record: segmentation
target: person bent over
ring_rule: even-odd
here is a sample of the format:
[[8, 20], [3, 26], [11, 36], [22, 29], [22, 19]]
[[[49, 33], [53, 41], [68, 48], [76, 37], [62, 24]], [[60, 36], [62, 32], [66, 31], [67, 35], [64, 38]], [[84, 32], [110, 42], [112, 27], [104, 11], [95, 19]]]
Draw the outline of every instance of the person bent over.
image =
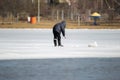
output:
[[63, 46], [61, 43], [61, 32], [64, 38], [65, 36], [65, 31], [66, 23], [67, 22], [63, 21], [59, 23], [58, 23], [53, 26], [53, 31], [54, 41], [54, 45], [55, 47], [58, 46], [64, 47]]

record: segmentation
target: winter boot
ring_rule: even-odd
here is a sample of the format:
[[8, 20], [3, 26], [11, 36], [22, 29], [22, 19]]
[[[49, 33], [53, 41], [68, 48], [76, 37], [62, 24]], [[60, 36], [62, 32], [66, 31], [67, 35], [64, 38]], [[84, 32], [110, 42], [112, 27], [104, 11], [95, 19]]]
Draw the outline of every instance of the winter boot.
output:
[[61, 45], [61, 40], [58, 40], [58, 46], [63, 47], [62, 43]]
[[57, 45], [57, 41], [58, 40], [54, 39], [54, 44], [55, 48]]

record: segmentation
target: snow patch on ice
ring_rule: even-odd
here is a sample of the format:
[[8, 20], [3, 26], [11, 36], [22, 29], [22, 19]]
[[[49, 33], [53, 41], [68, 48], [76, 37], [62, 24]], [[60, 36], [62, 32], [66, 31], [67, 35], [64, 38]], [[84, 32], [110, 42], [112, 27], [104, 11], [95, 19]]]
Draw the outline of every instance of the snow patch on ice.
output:
[[98, 45], [96, 41], [93, 42], [89, 44], [88, 43], [88, 47], [97, 47]]

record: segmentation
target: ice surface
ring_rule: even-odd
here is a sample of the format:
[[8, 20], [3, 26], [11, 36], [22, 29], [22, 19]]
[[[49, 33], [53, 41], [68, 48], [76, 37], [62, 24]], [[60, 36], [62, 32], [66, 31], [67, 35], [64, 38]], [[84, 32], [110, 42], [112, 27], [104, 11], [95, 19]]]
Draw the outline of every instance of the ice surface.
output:
[[[119, 34], [120, 36], [120, 30], [118, 29], [98, 29], [100, 30], [94, 29], [66, 29], [66, 39], [62, 38], [62, 45], [63, 43], [64, 47], [54, 47], [53, 44], [53, 37], [52, 30], [50, 29], [0, 29], [0, 59], [36, 59], [55, 58], [71, 58], [90, 57], [120, 57], [120, 39]], [[93, 45], [95, 41], [97, 44], [97, 46], [95, 47], [89, 47], [88, 45], [92, 43]]]

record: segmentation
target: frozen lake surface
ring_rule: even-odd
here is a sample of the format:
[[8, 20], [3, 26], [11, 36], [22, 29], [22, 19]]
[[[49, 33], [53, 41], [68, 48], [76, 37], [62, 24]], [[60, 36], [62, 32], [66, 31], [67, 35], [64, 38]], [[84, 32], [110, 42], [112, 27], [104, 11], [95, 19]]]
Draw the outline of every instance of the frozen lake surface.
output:
[[0, 60], [0, 80], [120, 80], [120, 58], [62, 58], [64, 59], [61, 58], [57, 59], [31, 59], [19, 60], [21, 59], [15, 60]]
[[[85, 29], [66, 29], [66, 39], [62, 38], [62, 45], [63, 43], [64, 47], [54, 47], [53, 44], [53, 37], [52, 30], [50, 29], [0, 29], [0, 59], [33, 59], [52, 58], [71, 58], [90, 57], [120, 57], [120, 30], [106, 30], [99, 30], [91, 29], [93, 30]], [[97, 44], [97, 46], [93, 47], [88, 47], [90, 44], [94, 45], [94, 42], [98, 43]]]
[[[66, 39], [62, 38], [62, 43], [65, 47], [54, 47], [53, 44], [53, 39], [52, 30], [48, 29], [0, 29], [0, 80], [120, 80], [120, 39], [119, 34], [120, 36], [120, 30], [101, 30], [77, 29], [71, 30], [73, 29], [66, 29]], [[88, 47], [90, 44], [94, 45], [95, 41], [97, 45], [97, 46], [92, 47]]]

